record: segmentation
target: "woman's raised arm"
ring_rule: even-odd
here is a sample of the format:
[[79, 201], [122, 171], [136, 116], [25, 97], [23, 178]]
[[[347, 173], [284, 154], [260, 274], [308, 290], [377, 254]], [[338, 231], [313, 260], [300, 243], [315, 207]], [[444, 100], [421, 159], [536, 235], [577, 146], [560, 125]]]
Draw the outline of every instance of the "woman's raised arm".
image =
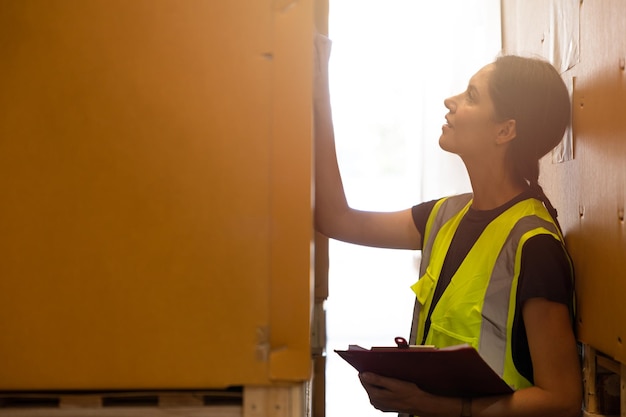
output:
[[317, 230], [328, 237], [352, 243], [378, 247], [408, 249], [420, 249], [420, 235], [413, 222], [411, 209], [394, 212], [371, 212], [352, 209], [347, 202], [337, 161], [329, 90], [328, 63], [330, 52], [330, 41], [322, 35], [317, 35], [315, 40], [314, 81], [314, 108], [315, 172], [315, 221]]

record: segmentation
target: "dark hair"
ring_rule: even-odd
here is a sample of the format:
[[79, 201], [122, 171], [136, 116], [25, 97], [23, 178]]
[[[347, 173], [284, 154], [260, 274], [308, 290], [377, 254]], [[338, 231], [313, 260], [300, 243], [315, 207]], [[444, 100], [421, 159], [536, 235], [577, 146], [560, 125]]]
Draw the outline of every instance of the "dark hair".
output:
[[539, 160], [560, 142], [570, 121], [570, 102], [568, 90], [556, 69], [549, 63], [540, 59], [506, 55], [498, 58], [494, 63], [494, 70], [491, 75], [489, 88], [495, 109], [495, 115], [498, 121], [512, 119], [516, 120], [516, 137], [509, 148], [509, 159], [513, 165], [514, 175], [526, 181], [536, 197], [542, 201], [556, 222], [557, 213], [538, 182], [539, 172]]

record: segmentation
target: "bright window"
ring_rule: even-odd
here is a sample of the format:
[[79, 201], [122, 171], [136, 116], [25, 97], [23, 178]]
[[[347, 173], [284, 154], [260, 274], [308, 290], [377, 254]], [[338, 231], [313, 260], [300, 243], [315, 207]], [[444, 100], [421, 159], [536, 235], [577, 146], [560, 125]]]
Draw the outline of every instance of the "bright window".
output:
[[[330, 37], [333, 42], [330, 66], [332, 104], [339, 161], [349, 203], [356, 208], [374, 210], [398, 210], [432, 199], [469, 190], [469, 182], [463, 165], [457, 156], [447, 154], [437, 146], [446, 111], [443, 99], [464, 90], [470, 76], [485, 64], [494, 60], [501, 48], [500, 0], [330, 0]], [[367, 248], [330, 241], [330, 295], [326, 303], [328, 344], [327, 349], [326, 413], [328, 417], [361, 416], [381, 416], [380, 412], [371, 407], [353, 369], [334, 353], [332, 349], [344, 349], [349, 344], [359, 344], [365, 347], [392, 344], [395, 336], [408, 337], [414, 298], [409, 286], [417, 280], [418, 252]]]

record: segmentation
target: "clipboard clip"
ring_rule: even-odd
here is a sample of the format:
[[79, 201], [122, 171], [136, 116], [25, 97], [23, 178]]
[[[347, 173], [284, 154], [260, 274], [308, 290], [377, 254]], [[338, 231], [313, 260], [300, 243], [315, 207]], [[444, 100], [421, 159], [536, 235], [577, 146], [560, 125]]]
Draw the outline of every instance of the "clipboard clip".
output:
[[397, 345], [398, 348], [409, 348], [409, 345], [405, 338], [397, 336], [394, 340]]

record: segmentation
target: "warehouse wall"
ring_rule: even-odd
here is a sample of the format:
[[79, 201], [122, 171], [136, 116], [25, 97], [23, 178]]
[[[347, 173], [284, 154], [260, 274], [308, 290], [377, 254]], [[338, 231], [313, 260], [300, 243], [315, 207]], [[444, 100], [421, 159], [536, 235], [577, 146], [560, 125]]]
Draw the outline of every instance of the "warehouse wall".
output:
[[573, 118], [572, 133], [573, 159], [554, 164], [552, 154], [542, 161], [540, 181], [559, 212], [559, 216], [576, 269], [578, 305], [578, 336], [581, 341], [611, 356], [622, 363], [626, 363], [626, 233], [624, 218], [626, 191], [626, 75], [625, 67], [626, 47], [626, 8], [622, 0], [503, 0], [503, 45], [507, 53], [540, 55], [558, 62], [566, 61], [564, 51], [573, 51], [577, 46], [579, 58], [562, 67], [564, 80], [571, 85]]

